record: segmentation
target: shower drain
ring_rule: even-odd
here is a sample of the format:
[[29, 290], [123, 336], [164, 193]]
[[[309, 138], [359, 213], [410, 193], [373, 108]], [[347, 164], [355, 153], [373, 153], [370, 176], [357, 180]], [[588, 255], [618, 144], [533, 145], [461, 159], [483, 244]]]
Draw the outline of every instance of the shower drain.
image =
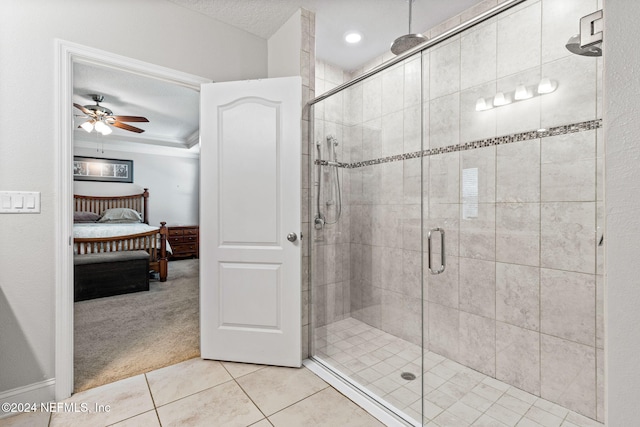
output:
[[414, 380], [416, 379], [416, 375], [410, 372], [404, 372], [399, 376], [404, 379], [409, 381]]

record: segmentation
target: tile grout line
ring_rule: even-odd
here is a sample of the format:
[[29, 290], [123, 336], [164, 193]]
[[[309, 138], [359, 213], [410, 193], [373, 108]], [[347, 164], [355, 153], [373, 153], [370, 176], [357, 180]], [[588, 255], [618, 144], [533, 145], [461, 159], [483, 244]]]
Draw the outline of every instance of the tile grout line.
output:
[[[539, 192], [538, 197], [539, 203], [537, 211], [538, 215], [537, 222], [538, 239], [537, 270], [537, 294], [538, 312], [536, 337], [538, 341], [538, 369], [537, 384], [539, 396], [542, 396], [543, 360], [543, 351], [542, 347], [543, 335], [543, 324], [542, 277], [543, 229], [542, 225], [543, 211], [543, 187], [542, 183], [543, 175], [542, 171], [543, 167], [543, 141], [540, 139], [538, 154], [539, 163], [538, 176], [538, 180]], [[542, 104], [540, 103], [540, 116], [542, 121]], [[540, 67], [540, 74], [542, 77], [542, 64]]]
[[[538, 383], [540, 399], [542, 395], [542, 375], [543, 371], [542, 364], [543, 357], [542, 344], [543, 331], [542, 308], [542, 266], [543, 240], [542, 236], [543, 232], [542, 220], [543, 216], [543, 161], [543, 141], [540, 137], [538, 159], [539, 157], [538, 183], [539, 187], [539, 198], [538, 231], [538, 310], [538, 329], [537, 333], [538, 343], [538, 360], [539, 368]], [[540, 29], [541, 35], [545, 33], [543, 27], [544, 19], [544, 6], [542, 0], [540, 3]], [[543, 70], [544, 65], [541, 54], [539, 67], [540, 71], [540, 78], [544, 77]], [[542, 122], [543, 112], [542, 100], [539, 104], [541, 122]], [[540, 38], [540, 52], [543, 51], [542, 35]], [[600, 127], [602, 122], [600, 121]]]
[[[153, 411], [155, 412], [159, 425], [162, 426], [162, 424], [160, 421], [159, 416], [157, 412], [157, 408], [155, 404], [155, 401], [152, 394], [148, 380], [146, 374], [148, 373], [140, 374], [144, 376], [146, 385], [147, 385], [147, 389], [151, 398], [153, 407]], [[112, 426], [122, 422], [152, 411], [148, 411], [144, 411], [133, 415], [123, 419], [120, 419], [108, 425], [108, 426]], [[51, 414], [49, 424], [50, 426], [51, 420]], [[107, 385], [112, 383], [108, 383]], [[151, 372], [153, 371], [148, 371]]]
[[241, 385], [236, 379], [237, 378], [232, 377], [237, 386], [238, 386], [251, 402], [258, 410], [263, 416], [264, 418], [270, 422], [268, 419], [268, 417], [264, 412]]
[[[154, 409], [158, 410], [158, 408], [166, 406], [182, 400], [195, 395], [212, 389], [235, 380], [235, 378], [227, 371], [231, 379], [224, 381], [212, 386], [208, 387], [202, 389], [186, 395], [158, 406], [155, 405], [155, 401], [152, 394], [152, 401], [154, 404]], [[219, 363], [224, 369], [224, 366], [221, 361], [211, 360], [210, 361]], [[210, 359], [199, 359], [202, 360], [208, 360]], [[149, 385], [147, 380], [147, 384], [149, 388]], [[169, 366], [175, 366], [174, 364]], [[164, 369], [163, 367], [158, 369]], [[145, 378], [146, 380], [146, 372], [145, 374]], [[153, 370], [149, 372], [154, 372]], [[249, 374], [245, 374], [244, 376]]]
[[[325, 382], [326, 386], [322, 389], [315, 392], [303, 398], [280, 409], [267, 417], [265, 415], [265, 417], [271, 424], [269, 417], [270, 417], [283, 411], [319, 393], [333, 387]], [[340, 393], [343, 396], [351, 402], [355, 404], [352, 400]], [[338, 390], [334, 389], [335, 390], [339, 392]], [[316, 375], [315, 372], [314, 375]]]
[[[271, 424], [266, 415], [262, 410], [246, 391], [236, 379], [241, 378], [255, 372], [256, 372], [261, 370], [265, 368], [260, 368], [250, 373], [240, 376], [236, 378], [232, 375], [224, 364], [219, 360], [220, 365], [224, 368], [231, 377], [233, 382], [237, 385], [240, 389], [250, 401], [263, 416], [267, 421]], [[256, 421], [260, 422], [261, 420]]]
[[158, 409], [156, 405], [155, 400], [153, 396], [147, 376], [147, 373], [144, 373], [145, 382], [147, 385], [154, 409], [159, 425], [162, 426], [162, 423], [159, 416], [157, 409]]

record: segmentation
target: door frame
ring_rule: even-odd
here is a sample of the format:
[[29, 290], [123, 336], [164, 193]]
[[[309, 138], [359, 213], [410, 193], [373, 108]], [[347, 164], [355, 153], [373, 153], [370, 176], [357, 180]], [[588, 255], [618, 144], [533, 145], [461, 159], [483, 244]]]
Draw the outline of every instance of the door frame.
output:
[[73, 256], [71, 243], [73, 227], [72, 215], [73, 209], [73, 179], [72, 172], [73, 150], [73, 63], [82, 63], [120, 70], [194, 89], [200, 92], [200, 84], [213, 82], [212, 80], [194, 75], [60, 39], [55, 39], [56, 59], [56, 74], [57, 90], [55, 94], [56, 127], [55, 132], [56, 147], [55, 170], [56, 181], [55, 186], [57, 196], [54, 200], [55, 217], [55, 324], [54, 328], [55, 338], [55, 399], [59, 401], [68, 397], [73, 393], [74, 374], [73, 370], [74, 358], [73, 350], [74, 346]]

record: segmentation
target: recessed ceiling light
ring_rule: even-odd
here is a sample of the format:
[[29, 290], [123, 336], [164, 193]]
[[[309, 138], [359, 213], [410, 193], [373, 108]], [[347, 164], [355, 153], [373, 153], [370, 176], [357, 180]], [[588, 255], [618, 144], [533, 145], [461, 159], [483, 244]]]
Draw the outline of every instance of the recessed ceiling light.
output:
[[344, 38], [347, 43], [351, 44], [355, 44], [360, 42], [362, 38], [362, 35], [358, 32], [354, 31], [350, 31], [346, 33], [345, 32]]

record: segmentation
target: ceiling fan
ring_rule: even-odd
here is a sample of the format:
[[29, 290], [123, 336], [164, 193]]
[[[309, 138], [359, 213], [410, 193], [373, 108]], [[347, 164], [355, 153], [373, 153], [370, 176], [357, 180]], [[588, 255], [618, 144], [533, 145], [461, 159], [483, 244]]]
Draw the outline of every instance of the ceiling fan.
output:
[[127, 124], [122, 122], [149, 122], [148, 118], [137, 116], [126, 116], [114, 115], [110, 109], [109, 109], [98, 104], [104, 100], [104, 95], [92, 94], [91, 96], [96, 105], [87, 105], [83, 106], [76, 103], [72, 104], [87, 116], [88, 120], [80, 125], [85, 131], [90, 132], [94, 129], [104, 135], [109, 135], [112, 131], [109, 126], [117, 127], [131, 132], [142, 133], [144, 130]]

